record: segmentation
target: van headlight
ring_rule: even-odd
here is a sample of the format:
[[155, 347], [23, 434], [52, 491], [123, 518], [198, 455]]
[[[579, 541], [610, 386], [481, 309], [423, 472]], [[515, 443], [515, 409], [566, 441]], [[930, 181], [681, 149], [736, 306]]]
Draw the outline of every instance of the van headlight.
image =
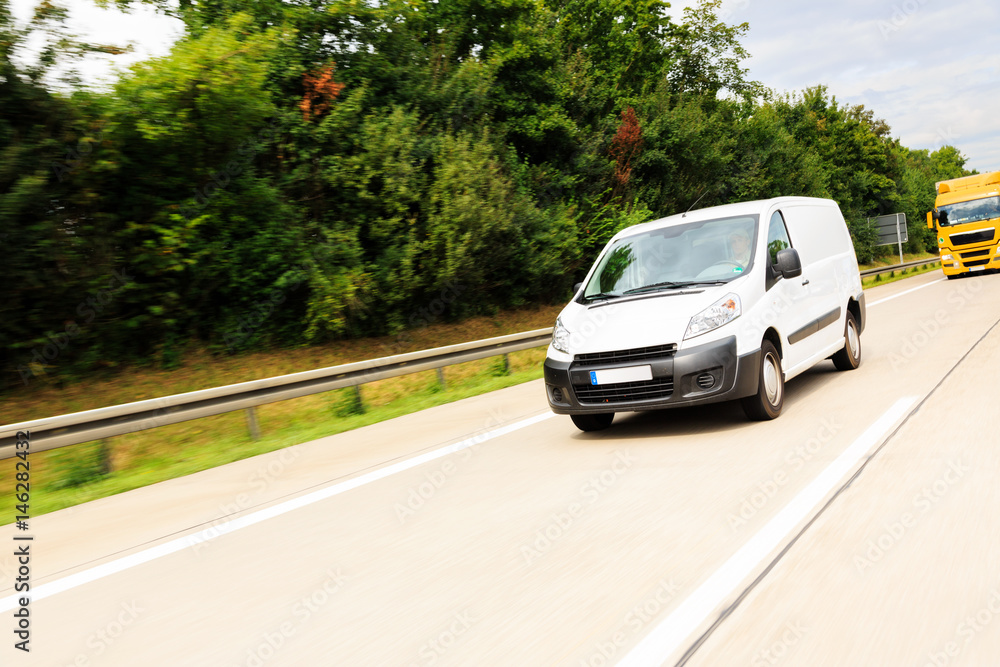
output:
[[742, 314], [741, 301], [738, 295], [731, 292], [698, 314], [691, 318], [683, 339], [692, 338], [714, 330], [732, 321]]
[[568, 350], [570, 333], [568, 329], [562, 323], [561, 318], [557, 318], [552, 337], [552, 344], [554, 348], [564, 353], [569, 354]]

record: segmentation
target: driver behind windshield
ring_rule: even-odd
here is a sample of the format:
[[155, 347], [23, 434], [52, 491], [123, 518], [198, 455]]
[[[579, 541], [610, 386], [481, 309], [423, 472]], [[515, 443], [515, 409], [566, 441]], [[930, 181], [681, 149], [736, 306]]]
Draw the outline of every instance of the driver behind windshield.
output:
[[747, 268], [750, 258], [750, 237], [743, 229], [739, 229], [729, 234], [729, 241], [732, 259], [733, 262], [739, 264], [743, 269]]

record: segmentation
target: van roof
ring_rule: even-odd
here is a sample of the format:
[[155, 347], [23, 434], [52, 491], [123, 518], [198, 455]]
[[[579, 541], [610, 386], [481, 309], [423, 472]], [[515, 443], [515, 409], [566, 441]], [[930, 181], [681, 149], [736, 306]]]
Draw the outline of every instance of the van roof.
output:
[[628, 227], [618, 232], [611, 240], [629, 236], [647, 231], [689, 222], [693, 222], [745, 215], [763, 215], [776, 204], [782, 205], [793, 204], [805, 204], [837, 207], [836, 202], [830, 199], [795, 196], [786, 196], [762, 200], [734, 203], [699, 209], [677, 214]]

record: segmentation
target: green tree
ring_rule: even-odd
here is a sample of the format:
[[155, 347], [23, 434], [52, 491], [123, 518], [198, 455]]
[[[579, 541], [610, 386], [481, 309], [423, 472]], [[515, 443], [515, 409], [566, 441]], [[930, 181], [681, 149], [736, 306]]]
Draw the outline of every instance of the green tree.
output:
[[[79, 191], [73, 182], [93, 159], [100, 142], [100, 127], [89, 116], [85, 97], [77, 105], [46, 88], [57, 66], [70, 65], [79, 56], [96, 50], [111, 51], [111, 47], [96, 47], [77, 42], [64, 30], [65, 10], [51, 3], [41, 3], [27, 25], [17, 26], [5, 0], [0, 1], [0, 133], [0, 246], [5, 249], [4, 280], [0, 298], [0, 365], [6, 383], [21, 384], [55, 370], [53, 363], [58, 357], [63, 364], [84, 346], [80, 343], [94, 336], [77, 310], [92, 288], [103, 287], [107, 276], [103, 264], [106, 240], [99, 244], [88, 242], [103, 231], [100, 222], [81, 215], [80, 208], [91, 193]], [[42, 43], [34, 59], [24, 52], [28, 40]]]
[[740, 64], [750, 56], [739, 41], [749, 29], [749, 25], [744, 23], [733, 26], [726, 24], [719, 16], [722, 0], [700, 0], [697, 6], [684, 9], [684, 22], [679, 26], [672, 44], [674, 52], [673, 60], [666, 76], [672, 92], [692, 93], [709, 98], [714, 98], [724, 91], [751, 102], [765, 92], [761, 84], [747, 79], [748, 70]]
[[898, 141], [891, 137], [889, 125], [861, 105], [843, 108], [823, 85], [804, 90], [799, 96], [780, 99], [775, 104], [775, 109], [797, 141], [815, 151], [820, 158], [822, 179], [828, 196], [839, 203], [853, 235], [859, 260], [868, 261], [879, 253], [876, 234], [865, 221], [871, 216], [897, 212], [900, 202], [896, 183], [901, 177], [901, 164], [897, 158]]

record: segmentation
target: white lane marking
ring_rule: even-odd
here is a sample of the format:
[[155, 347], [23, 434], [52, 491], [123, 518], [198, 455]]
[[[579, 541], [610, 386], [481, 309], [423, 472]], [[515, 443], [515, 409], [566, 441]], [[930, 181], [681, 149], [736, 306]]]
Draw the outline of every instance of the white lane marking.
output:
[[868, 307], [873, 307], [875, 306], [905, 295], [946, 280], [944, 277], [937, 280], [896, 294], [876, 301], [868, 305]]
[[[555, 416], [553, 412], [548, 412], [468, 438], [459, 442], [385, 467], [255, 512], [164, 543], [33, 588], [29, 596], [33, 602], [65, 591], [205, 542], [359, 487], [459, 451], [533, 425]], [[17, 599], [25, 595], [21, 593], [0, 599], [0, 613], [15, 609]]]
[[917, 397], [906, 397], [900, 399], [863, 433], [786, 506], [657, 626], [618, 663], [619, 667], [645, 667], [659, 665], [677, 651], [704, 620], [734, 593], [737, 588], [782, 542], [816, 507], [827, 495], [889, 431], [917, 401]]

